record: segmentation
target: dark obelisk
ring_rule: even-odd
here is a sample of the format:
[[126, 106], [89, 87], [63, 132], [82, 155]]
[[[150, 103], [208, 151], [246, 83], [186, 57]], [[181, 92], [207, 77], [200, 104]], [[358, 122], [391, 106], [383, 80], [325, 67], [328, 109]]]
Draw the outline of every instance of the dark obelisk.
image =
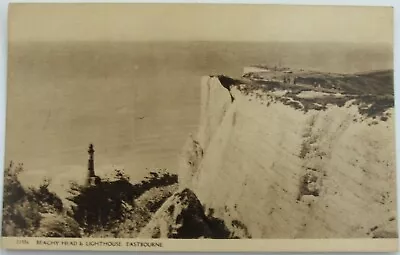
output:
[[91, 184], [94, 177], [95, 177], [94, 164], [94, 152], [93, 144], [90, 144], [89, 147], [88, 152], [89, 156], [88, 163], [88, 183]]

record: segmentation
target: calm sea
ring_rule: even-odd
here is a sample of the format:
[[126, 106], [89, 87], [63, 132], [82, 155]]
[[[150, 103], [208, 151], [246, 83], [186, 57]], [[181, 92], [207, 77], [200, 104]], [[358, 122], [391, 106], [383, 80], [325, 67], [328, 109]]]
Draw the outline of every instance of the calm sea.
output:
[[9, 72], [7, 118], [6, 163], [11, 160], [25, 164], [25, 172], [22, 177], [24, 184], [35, 185], [45, 177], [52, 179], [53, 189], [63, 193], [71, 179], [82, 180], [86, 174], [89, 142], [95, 145], [95, 167], [98, 175], [106, 175], [116, 168], [122, 169], [134, 179], [140, 179], [152, 168], [166, 168], [172, 172], [176, 171], [178, 154], [189, 133], [194, 132], [198, 124], [200, 76], [212, 74], [223, 74], [239, 77], [244, 66], [254, 64], [279, 64], [292, 67], [334, 72], [353, 72], [392, 68], [392, 48], [382, 45], [336, 44], [330, 43], [270, 43], [186, 42], [153, 42], [149, 43], [127, 42], [37, 42], [9, 46]]

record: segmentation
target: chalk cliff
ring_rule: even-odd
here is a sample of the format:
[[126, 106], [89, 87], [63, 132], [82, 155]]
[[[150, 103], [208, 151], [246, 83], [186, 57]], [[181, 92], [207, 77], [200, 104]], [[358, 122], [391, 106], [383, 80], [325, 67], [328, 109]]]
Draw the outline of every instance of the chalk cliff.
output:
[[[345, 84], [340, 88], [332, 89], [313, 82], [313, 86], [307, 83], [311, 78], [307, 77], [302, 80], [304, 84], [286, 84], [266, 79], [253, 80], [249, 79], [236, 80], [223, 76], [209, 76], [202, 79], [201, 121], [198, 132], [189, 139], [183, 151], [179, 179], [181, 190], [188, 189], [194, 192], [204, 208], [205, 214], [221, 219], [232, 233], [239, 227], [242, 231], [242, 238], [348, 238], [368, 237], [380, 238], [397, 236], [396, 207], [394, 118], [392, 98], [382, 94], [378, 96], [347, 90]], [[343, 77], [334, 79], [364, 84], [360, 76]]]

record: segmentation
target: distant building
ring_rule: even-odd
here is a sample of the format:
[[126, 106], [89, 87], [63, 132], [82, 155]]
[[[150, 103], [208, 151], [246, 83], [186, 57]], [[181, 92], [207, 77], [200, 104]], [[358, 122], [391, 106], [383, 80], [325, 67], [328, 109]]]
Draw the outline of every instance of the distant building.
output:
[[95, 175], [94, 162], [94, 152], [95, 152], [93, 144], [90, 144], [89, 147], [88, 152], [89, 156], [88, 163], [88, 170], [87, 185], [89, 185], [89, 186], [98, 184], [100, 182], [100, 178], [99, 177]]

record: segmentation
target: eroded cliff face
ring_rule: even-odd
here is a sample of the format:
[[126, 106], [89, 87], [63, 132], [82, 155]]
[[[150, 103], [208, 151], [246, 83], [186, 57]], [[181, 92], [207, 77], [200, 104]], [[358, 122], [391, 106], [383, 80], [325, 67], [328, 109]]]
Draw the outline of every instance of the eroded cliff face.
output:
[[[194, 192], [205, 209], [205, 213], [223, 219], [228, 229], [233, 232], [240, 226], [242, 237], [263, 238], [322, 238], [397, 237], [395, 170], [395, 146], [393, 108], [386, 109], [381, 117], [374, 118], [361, 114], [360, 105], [355, 103], [356, 99], [342, 100], [340, 104], [328, 103], [322, 107], [320, 103], [313, 103], [315, 107], [305, 110], [303, 102], [296, 100], [302, 98], [308, 102], [326, 96], [323, 92], [304, 91], [292, 98], [284, 89], [277, 88], [267, 91], [246, 91], [246, 85], [232, 84], [236, 82], [218, 77], [205, 77], [202, 82], [201, 124], [198, 133], [189, 139], [183, 153], [179, 180], [182, 188], [188, 188]], [[343, 95], [329, 95], [339, 99]]]

